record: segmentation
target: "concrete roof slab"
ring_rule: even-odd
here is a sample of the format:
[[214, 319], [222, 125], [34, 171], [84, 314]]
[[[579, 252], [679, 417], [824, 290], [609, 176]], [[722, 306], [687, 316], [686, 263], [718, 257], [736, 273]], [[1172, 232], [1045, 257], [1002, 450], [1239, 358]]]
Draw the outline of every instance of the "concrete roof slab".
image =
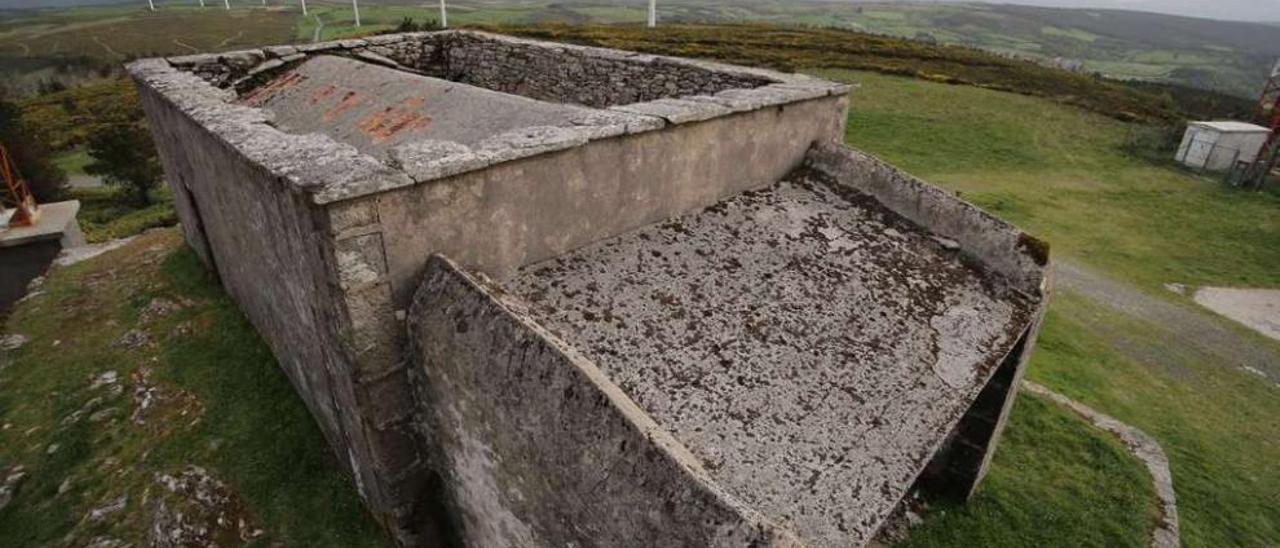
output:
[[375, 157], [386, 157], [389, 150], [401, 144], [417, 140], [451, 141], [471, 146], [509, 131], [538, 126], [570, 125], [572, 119], [588, 110], [581, 107], [549, 103], [454, 82], [409, 73], [336, 56], [316, 56], [242, 97], [239, 102], [275, 113], [277, 127], [293, 133], [321, 132]]
[[505, 289], [525, 299], [538, 320], [586, 355], [659, 423], [697, 455], [716, 482], [815, 546], [861, 545], [873, 535], [1029, 323], [1034, 305], [984, 272], [966, 265], [953, 249], [863, 194], [806, 170], [770, 188], [737, 196], [700, 212], [599, 243], [524, 269], [504, 283]]

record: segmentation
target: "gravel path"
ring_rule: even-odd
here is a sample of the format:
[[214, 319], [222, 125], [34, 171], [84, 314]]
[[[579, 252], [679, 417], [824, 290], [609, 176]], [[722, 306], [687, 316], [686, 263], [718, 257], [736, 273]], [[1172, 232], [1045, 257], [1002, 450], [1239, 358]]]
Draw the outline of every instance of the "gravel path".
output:
[[1177, 339], [1226, 363], [1232, 363], [1253, 373], [1264, 376], [1276, 383], [1280, 383], [1280, 353], [1254, 338], [1245, 335], [1229, 324], [1230, 320], [1148, 295], [1133, 287], [1073, 263], [1059, 260], [1055, 262], [1056, 288], [1078, 294], [1096, 302], [1161, 325], [1175, 334]]

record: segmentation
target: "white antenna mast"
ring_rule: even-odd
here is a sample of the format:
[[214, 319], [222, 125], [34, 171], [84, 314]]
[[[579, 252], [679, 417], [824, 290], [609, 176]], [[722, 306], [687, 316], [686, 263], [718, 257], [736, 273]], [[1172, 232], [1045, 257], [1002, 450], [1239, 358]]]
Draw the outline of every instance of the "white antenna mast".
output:
[[359, 9], [358, 4], [358, 0], [352, 0], [354, 15], [354, 23], [356, 27], [361, 27]]
[[229, 0], [224, 0], [224, 5], [226, 10], [230, 10], [230, 7]]
[[301, 0], [302, 13], [305, 17], [307, 14], [306, 0]]
[[447, 28], [448, 26], [447, 17], [446, 0], [440, 0], [440, 28]]
[[155, 8], [153, 0], [148, 0], [149, 7], [150, 11], [155, 11]]
[[201, 8], [204, 8], [205, 6], [205, 0], [199, 0], [199, 4]]
[[656, 26], [656, 0], [649, 0], [648, 13], [648, 19], [647, 23], [648, 27], [652, 28]]

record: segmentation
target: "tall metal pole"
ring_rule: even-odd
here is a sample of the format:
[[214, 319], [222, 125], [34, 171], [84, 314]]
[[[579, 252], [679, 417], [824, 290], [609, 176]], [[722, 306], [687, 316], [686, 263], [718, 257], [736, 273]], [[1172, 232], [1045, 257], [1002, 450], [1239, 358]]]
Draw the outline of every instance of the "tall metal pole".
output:
[[656, 0], [649, 0], [648, 11], [648, 22], [647, 20], [648, 27], [652, 28], [656, 26]]
[[149, 7], [150, 11], [155, 11], [155, 8], [153, 0], [148, 0]]
[[446, 1], [444, 0], [440, 0], [440, 28], [448, 28]]
[[301, 0], [301, 2], [302, 12], [305, 17], [308, 13], [307, 12], [306, 0]]
[[224, 3], [225, 9], [229, 11], [230, 9], [230, 7], [229, 0], [224, 0]]
[[352, 0], [354, 15], [354, 23], [356, 27], [361, 27], [359, 9], [358, 4], [358, 0]]
[[199, 0], [199, 4], [201, 8], [204, 8], [205, 6], [205, 0]]

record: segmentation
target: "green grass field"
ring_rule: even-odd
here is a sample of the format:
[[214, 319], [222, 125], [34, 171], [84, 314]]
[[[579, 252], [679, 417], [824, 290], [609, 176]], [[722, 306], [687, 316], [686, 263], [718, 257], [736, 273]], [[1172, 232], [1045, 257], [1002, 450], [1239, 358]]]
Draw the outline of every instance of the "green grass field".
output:
[[83, 175], [85, 166], [92, 162], [92, 159], [84, 149], [76, 148], [67, 151], [56, 156], [53, 161], [62, 171], [68, 175]]
[[1060, 546], [1067, 538], [1073, 546], [1148, 546], [1147, 533], [1158, 518], [1149, 476], [1115, 438], [1092, 428], [1078, 417], [1051, 402], [1032, 396], [1021, 396], [1017, 403], [987, 479], [973, 499], [962, 505], [946, 504], [931, 509], [923, 525], [913, 530], [907, 540], [899, 545], [910, 547], [1029, 546]]
[[1195, 177], [1173, 165], [1136, 160], [1122, 152], [1128, 139], [1143, 128], [1033, 98], [966, 87], [929, 85], [917, 81], [865, 73], [819, 71], [822, 76], [860, 82], [863, 87], [854, 93], [847, 140], [932, 181], [961, 193], [967, 199], [1053, 242], [1054, 254], [1099, 267], [1159, 294], [1164, 283], [1280, 287], [1280, 214], [1280, 193], [1252, 194], [1229, 190], [1216, 179]]
[[[1271, 60], [1280, 50], [1268, 45], [1267, 27], [1235, 27], [1229, 24], [1152, 15], [1084, 16], [1085, 11], [1059, 12], [1034, 8], [987, 5], [838, 3], [810, 1], [744, 0], [731, 3], [710, 3], [700, 0], [673, 0], [660, 4], [660, 20], [670, 23], [761, 23], [849, 29], [904, 38], [925, 38], [943, 43], [978, 47], [1048, 63], [1062, 57], [1082, 62], [1085, 69], [1112, 77], [1176, 83], [1217, 90], [1251, 98], [1258, 90]], [[364, 2], [361, 8], [362, 26], [356, 28], [351, 3], [339, 1], [311, 2], [309, 15], [303, 16], [298, 2], [235, 2], [229, 12], [216, 0], [201, 9], [192, 2], [160, 2], [157, 12], [148, 12], [143, 5], [86, 7], [7, 13], [0, 25], [0, 70], [10, 64], [15, 71], [39, 70], [45, 79], [53, 68], [77, 58], [114, 62], [127, 57], [230, 50], [264, 44], [333, 39], [390, 29], [407, 16], [421, 22], [438, 19], [437, 4], [425, 1]], [[645, 20], [645, 3], [636, 1], [619, 3], [594, 0], [497, 2], [490, 0], [450, 2], [451, 25], [592, 24], [637, 23]], [[1234, 38], [1253, 34], [1260, 35], [1253, 39]]]
[[11, 56], [54, 55], [86, 56], [116, 60], [128, 57], [242, 49], [263, 44], [291, 42], [293, 35], [292, 29], [301, 14], [285, 8], [243, 8], [227, 11], [210, 6], [206, 8], [169, 6], [152, 13], [143, 6], [78, 8], [66, 10], [33, 12], [27, 17], [17, 17], [0, 24], [0, 54]]

